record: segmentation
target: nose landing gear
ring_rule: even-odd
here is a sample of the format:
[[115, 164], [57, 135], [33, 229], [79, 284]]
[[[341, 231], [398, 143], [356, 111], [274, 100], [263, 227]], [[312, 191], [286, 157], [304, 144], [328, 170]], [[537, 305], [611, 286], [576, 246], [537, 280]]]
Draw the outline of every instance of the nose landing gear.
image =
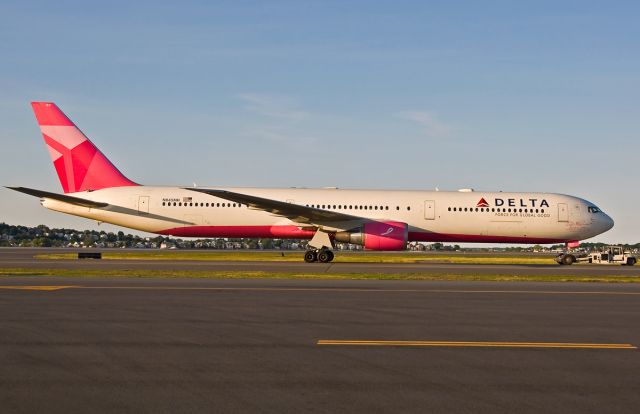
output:
[[331, 262], [334, 258], [334, 254], [331, 250], [325, 249], [321, 249], [317, 250], [309, 250], [305, 253], [304, 258], [305, 262], [310, 263], [318, 261], [322, 263], [327, 263]]

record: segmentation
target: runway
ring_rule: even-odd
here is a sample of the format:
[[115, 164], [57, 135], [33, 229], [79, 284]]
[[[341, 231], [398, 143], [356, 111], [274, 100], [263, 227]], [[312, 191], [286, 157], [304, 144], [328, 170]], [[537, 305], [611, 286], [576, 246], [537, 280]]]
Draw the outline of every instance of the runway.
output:
[[608, 284], [314, 280], [128, 279], [3, 277], [0, 283], [0, 403], [4, 412], [213, 412], [236, 413], [259, 412], [365, 412], [492, 413], [500, 412], [635, 413], [640, 403], [640, 375], [640, 287], [636, 284]]
[[549, 264], [522, 265], [494, 264], [412, 263], [342, 263], [336, 262], [327, 264], [303, 262], [301, 251], [299, 262], [236, 261], [166, 260], [60, 260], [33, 259], [34, 255], [41, 254], [74, 252], [74, 250], [60, 249], [50, 249], [10, 248], [0, 250], [0, 268], [64, 269], [153, 270], [216, 271], [253, 271], [278, 272], [355, 273], [364, 273], [399, 274], [406, 273], [453, 274], [530, 275], [619, 276], [640, 276], [640, 266], [598, 265], [583, 265], [561, 266], [549, 259]]

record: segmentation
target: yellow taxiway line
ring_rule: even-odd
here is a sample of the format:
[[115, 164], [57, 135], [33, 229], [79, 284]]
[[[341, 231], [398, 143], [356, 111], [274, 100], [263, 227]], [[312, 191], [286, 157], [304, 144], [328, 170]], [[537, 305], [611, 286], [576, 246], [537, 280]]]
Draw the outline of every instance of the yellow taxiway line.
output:
[[390, 346], [397, 347], [401, 346], [408, 347], [486, 347], [490, 348], [494, 347], [503, 348], [554, 348], [577, 349], [621, 349], [634, 350], [638, 347], [631, 344], [601, 343], [574, 343], [552, 342], [483, 342], [461, 341], [402, 341], [380, 340], [319, 340], [316, 345], [349, 346]]
[[15, 285], [4, 285], [0, 287], [0, 289], [17, 290], [21, 290], [44, 291], [53, 291], [70, 288], [76, 288], [80, 286], [71, 286], [73, 285], [66, 286], [54, 285], [56, 286], [51, 285], [47, 286], [48, 285], [37, 286]]

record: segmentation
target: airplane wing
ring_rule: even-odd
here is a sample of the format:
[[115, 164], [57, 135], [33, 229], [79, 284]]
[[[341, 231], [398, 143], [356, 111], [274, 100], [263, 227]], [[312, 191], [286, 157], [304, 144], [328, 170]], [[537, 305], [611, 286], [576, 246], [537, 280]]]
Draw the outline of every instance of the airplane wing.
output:
[[46, 198], [55, 200], [71, 204], [89, 208], [101, 208], [106, 207], [110, 204], [107, 203], [94, 201], [77, 197], [65, 195], [54, 193], [23, 187], [5, 187], [10, 189], [30, 195], [41, 198]]
[[239, 193], [224, 190], [193, 188], [183, 188], [189, 190], [207, 194], [241, 204], [246, 204], [249, 208], [259, 210], [266, 211], [278, 216], [286, 217], [295, 222], [311, 224], [314, 223], [335, 223], [361, 221], [366, 220], [362, 217], [343, 213], [335, 211], [319, 209], [291, 203]]

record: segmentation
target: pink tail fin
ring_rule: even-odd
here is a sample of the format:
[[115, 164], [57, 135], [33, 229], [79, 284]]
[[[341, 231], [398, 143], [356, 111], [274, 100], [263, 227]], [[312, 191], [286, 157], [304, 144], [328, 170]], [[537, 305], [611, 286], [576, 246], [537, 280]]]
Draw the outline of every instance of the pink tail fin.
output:
[[32, 102], [33, 109], [65, 194], [89, 190], [98, 190], [103, 188], [138, 185], [125, 177], [75, 125], [54, 103], [44, 102]]

